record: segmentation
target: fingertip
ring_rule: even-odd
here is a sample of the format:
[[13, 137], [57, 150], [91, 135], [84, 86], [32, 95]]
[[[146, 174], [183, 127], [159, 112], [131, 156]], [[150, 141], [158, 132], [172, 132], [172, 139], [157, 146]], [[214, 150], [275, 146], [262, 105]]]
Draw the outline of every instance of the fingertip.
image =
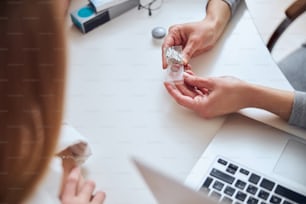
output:
[[190, 74], [188, 70], [184, 72], [183, 71], [183, 76], [187, 77], [191, 75]]
[[183, 65], [188, 67], [188, 65], [189, 59], [185, 56], [183, 56]]
[[91, 188], [95, 188], [96, 184], [93, 180], [87, 180], [85, 183], [85, 185], [87, 185], [91, 187]]
[[164, 84], [166, 87], [167, 88], [174, 88], [175, 86], [175, 84], [173, 82], [165, 81]]
[[95, 194], [94, 198], [92, 199], [93, 203], [101, 203], [102, 201], [102, 203], [105, 201], [106, 197], [106, 193], [102, 191], [97, 191]]
[[168, 82], [164, 82], [164, 85], [167, 90], [169, 90], [170, 86], [170, 83]]
[[187, 65], [192, 57], [194, 53], [194, 44], [190, 42], [188, 42], [183, 51], [183, 61], [184, 65]]
[[191, 72], [190, 74], [191, 71], [188, 70], [184, 72], [183, 75], [184, 79], [188, 79], [193, 76]]
[[101, 197], [103, 197], [103, 201], [106, 197], [106, 193], [102, 191], [99, 191], [95, 194]]
[[191, 70], [192, 68], [190, 64], [188, 63], [186, 64], [184, 64], [184, 70], [187, 71]]
[[167, 60], [165, 55], [166, 51], [165, 51], [168, 46], [164, 45], [162, 47], [162, 68], [165, 69], [166, 69], [168, 65], [167, 64]]
[[69, 179], [73, 179], [74, 180], [78, 179], [81, 173], [81, 171], [79, 167], [74, 167], [76, 168], [72, 169], [70, 175], [68, 177]]

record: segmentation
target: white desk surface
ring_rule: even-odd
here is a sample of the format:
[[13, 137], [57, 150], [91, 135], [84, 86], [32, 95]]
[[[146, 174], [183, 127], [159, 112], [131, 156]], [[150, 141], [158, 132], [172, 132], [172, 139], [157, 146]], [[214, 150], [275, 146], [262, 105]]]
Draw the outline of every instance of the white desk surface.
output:
[[[181, 107], [174, 102], [166, 92], [163, 86], [163, 81], [165, 73], [161, 68], [161, 47], [162, 41], [153, 40], [151, 36], [151, 29], [156, 26], [162, 26], [166, 28], [173, 24], [194, 21], [202, 19], [204, 15], [205, 2], [197, 0], [164, 0], [162, 8], [149, 17], [146, 10], [133, 9], [90, 32], [84, 35], [75, 28], [69, 20], [69, 65], [66, 110], [66, 120], [84, 135], [88, 137], [92, 146], [93, 154], [85, 164], [88, 177], [96, 181], [98, 189], [103, 189], [107, 194], [106, 204], [146, 204], [155, 203], [153, 197], [129, 160], [130, 156], [135, 156], [144, 160], [183, 182], [193, 166], [225, 119], [224, 117], [208, 120], [201, 118], [192, 112]], [[191, 63], [196, 73], [203, 76], [214, 75], [214, 76], [227, 75], [236, 76], [244, 80], [269, 86], [291, 90], [290, 86], [271, 58], [256, 30], [248, 13], [243, 5], [232, 21], [224, 36], [213, 50], [194, 59]], [[302, 130], [289, 128], [276, 117], [265, 112], [250, 109], [243, 112], [249, 116], [298, 133], [306, 135]], [[85, 4], [85, 0], [76, 0], [72, 2], [71, 10]]]

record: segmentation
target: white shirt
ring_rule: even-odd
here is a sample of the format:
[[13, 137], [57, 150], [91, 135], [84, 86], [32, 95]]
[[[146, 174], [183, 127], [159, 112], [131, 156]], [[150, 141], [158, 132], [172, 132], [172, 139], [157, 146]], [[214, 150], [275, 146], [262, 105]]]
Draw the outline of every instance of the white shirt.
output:
[[[60, 204], [59, 195], [61, 186], [63, 170], [62, 167], [62, 161], [59, 157], [54, 157], [51, 161], [48, 170], [40, 183], [36, 188], [33, 194], [27, 200], [24, 204]], [[84, 137], [72, 127], [66, 124], [63, 124], [60, 135], [58, 144], [56, 150], [56, 154], [64, 150], [69, 147], [70, 147], [73, 152], [77, 157], [80, 165], [91, 155], [91, 151], [86, 138]]]

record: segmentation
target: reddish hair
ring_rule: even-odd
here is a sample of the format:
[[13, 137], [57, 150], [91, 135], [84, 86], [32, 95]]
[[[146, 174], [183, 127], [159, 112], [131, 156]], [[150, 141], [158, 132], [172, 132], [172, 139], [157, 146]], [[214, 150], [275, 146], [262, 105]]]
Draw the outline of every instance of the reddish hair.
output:
[[63, 17], [60, 18], [59, 0], [46, 1], [36, 0], [17, 1], [1, 0], [0, 7], [0, 100], [0, 203], [21, 203], [32, 193], [43, 176], [52, 157], [58, 140], [59, 131], [62, 118], [65, 79], [66, 53]]

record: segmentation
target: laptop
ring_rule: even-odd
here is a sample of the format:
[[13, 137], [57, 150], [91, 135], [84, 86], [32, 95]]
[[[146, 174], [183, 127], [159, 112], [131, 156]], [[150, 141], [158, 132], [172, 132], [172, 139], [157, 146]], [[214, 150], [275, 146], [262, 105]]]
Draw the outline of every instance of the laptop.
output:
[[232, 114], [227, 119], [191, 171], [186, 180], [185, 185], [179, 183], [151, 168], [140, 163], [135, 163], [159, 203], [248, 203], [252, 204], [277, 203], [283, 204], [298, 203], [306, 203], [306, 142], [304, 138], [298, 137], [274, 128], [239, 114]]
[[133, 159], [135, 165], [147, 184], [154, 196], [156, 200], [159, 204], [204, 204], [202, 203], [209, 204], [216, 204], [217, 202], [208, 197], [206, 194], [199, 193], [175, 180], [167, 175], [162, 173], [139, 160]]

